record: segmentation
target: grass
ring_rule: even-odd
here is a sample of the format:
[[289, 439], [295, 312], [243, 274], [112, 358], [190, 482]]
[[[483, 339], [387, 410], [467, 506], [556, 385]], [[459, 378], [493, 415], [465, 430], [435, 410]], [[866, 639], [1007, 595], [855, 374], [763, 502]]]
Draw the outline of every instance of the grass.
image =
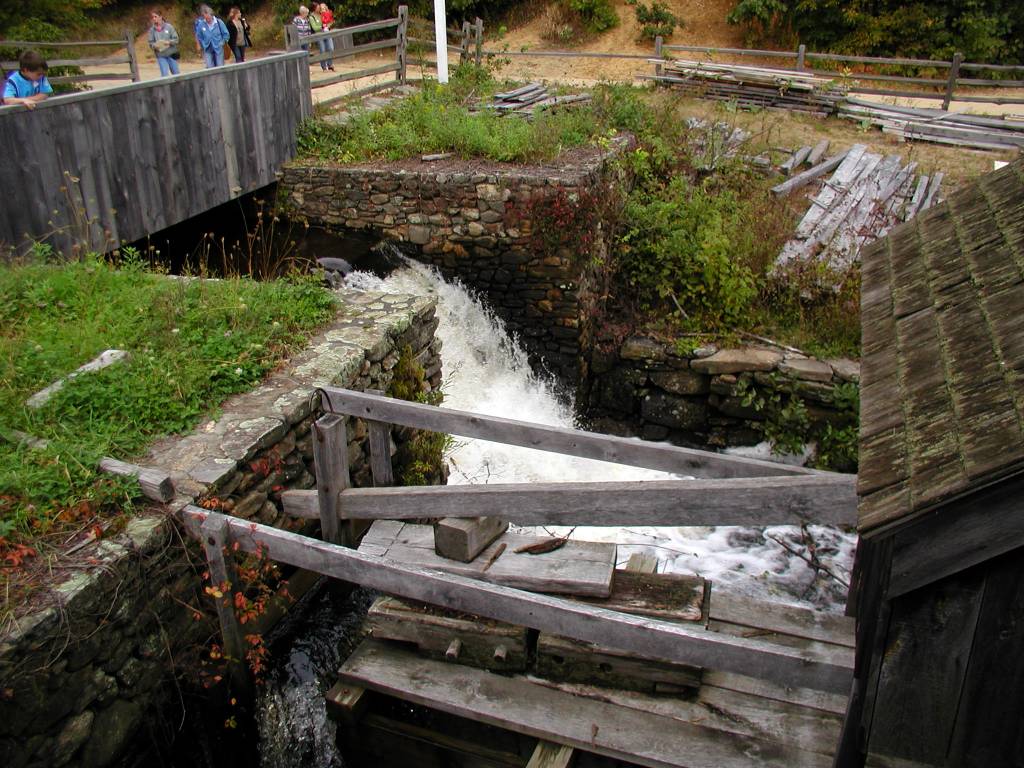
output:
[[[0, 268], [0, 430], [9, 437], [14, 429], [49, 442], [45, 450], [33, 449], [11, 440], [0, 440], [0, 542], [35, 541], [130, 505], [130, 490], [125, 483], [99, 475], [94, 468], [102, 455], [128, 460], [139, 455], [156, 437], [190, 430], [202, 416], [231, 394], [250, 389], [333, 315], [333, 298], [309, 277], [263, 283], [240, 278], [214, 281], [169, 279], [128, 262], [117, 269], [100, 259], [62, 265], [34, 264]], [[34, 411], [25, 405], [27, 397], [111, 347], [129, 351], [128, 361], [72, 380], [46, 405]]]

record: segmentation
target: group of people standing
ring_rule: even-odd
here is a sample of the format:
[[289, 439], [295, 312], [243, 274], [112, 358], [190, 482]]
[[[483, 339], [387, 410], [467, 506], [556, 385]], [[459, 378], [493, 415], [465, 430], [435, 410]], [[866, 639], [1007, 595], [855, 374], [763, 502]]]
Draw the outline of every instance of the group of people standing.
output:
[[[334, 22], [334, 14], [325, 3], [314, 4], [311, 9], [303, 4], [299, 6], [297, 15], [293, 18], [292, 23], [300, 40], [315, 34], [332, 30]], [[335, 49], [334, 39], [329, 37], [318, 41], [319, 50], [322, 54], [333, 53]], [[320, 64], [323, 71], [334, 71], [333, 56], [321, 60]], [[304, 50], [309, 50], [309, 43], [299, 43]]]
[[[206, 68], [224, 66], [224, 46], [228, 44], [236, 62], [244, 62], [246, 49], [251, 47], [250, 26], [237, 6], [230, 8], [227, 22], [216, 16], [210, 6], [205, 4], [200, 6], [193, 27], [197, 50], [203, 57]], [[161, 11], [154, 9], [150, 14], [151, 24], [148, 35], [148, 42], [155, 54], [162, 77], [180, 73], [179, 61], [180, 57], [179, 47], [180, 39], [174, 27], [165, 20]]]

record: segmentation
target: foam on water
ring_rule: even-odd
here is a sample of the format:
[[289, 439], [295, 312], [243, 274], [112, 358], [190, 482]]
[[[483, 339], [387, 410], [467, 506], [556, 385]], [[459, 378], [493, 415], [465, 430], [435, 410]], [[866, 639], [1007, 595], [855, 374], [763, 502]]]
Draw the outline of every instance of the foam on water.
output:
[[[839, 611], [847, 591], [838, 580], [848, 581], [856, 537], [827, 526], [751, 528], [727, 527], [630, 527], [614, 528], [578, 527], [572, 538], [619, 543], [619, 559], [625, 561], [633, 551], [651, 552], [659, 558], [659, 571], [698, 574], [739, 592], [763, 598], [806, 603]], [[569, 397], [558, 390], [553, 380], [532, 372], [525, 353], [498, 318], [474, 294], [459, 283], [447, 283], [435, 269], [409, 261], [384, 280], [361, 272], [348, 275], [348, 286], [360, 290], [436, 296], [444, 372], [444, 407], [562, 427], [574, 427], [573, 407]], [[461, 439], [449, 457], [451, 484], [557, 482], [668, 479], [670, 474], [475, 440]], [[753, 451], [760, 458], [771, 457], [765, 445]], [[812, 567], [803, 557], [814, 557], [821, 567]], [[567, 528], [550, 527], [551, 534], [565, 533]]]

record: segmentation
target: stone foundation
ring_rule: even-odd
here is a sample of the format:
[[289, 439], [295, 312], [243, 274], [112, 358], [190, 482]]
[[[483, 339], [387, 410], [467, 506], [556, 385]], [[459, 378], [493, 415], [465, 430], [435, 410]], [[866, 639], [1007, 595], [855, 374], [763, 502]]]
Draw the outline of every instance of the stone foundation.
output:
[[[48, 605], [19, 618], [0, 635], [0, 764], [6, 768], [66, 766], [97, 767], [113, 764], [138, 737], [139, 728], [157, 704], [173, 690], [169, 678], [217, 632], [217, 626], [188, 606], [202, 606], [200, 573], [206, 568], [197, 547], [185, 548], [169, 509], [152, 509], [128, 522], [121, 533], [77, 552], [70, 575], [47, 596]], [[289, 526], [280, 509], [280, 491], [287, 489], [314, 486], [310, 425], [320, 410], [315, 388], [330, 385], [361, 389], [388, 389], [395, 364], [406, 345], [425, 370], [425, 389], [440, 385], [440, 342], [434, 339], [434, 305], [431, 299], [351, 293], [332, 328], [315, 338], [309, 348], [256, 390], [228, 400], [218, 416], [187, 436], [163, 440], [141, 463], [170, 471], [179, 494], [175, 506], [203, 499], [239, 516], [274, 525]], [[351, 418], [349, 456], [354, 486], [371, 484], [365, 423]], [[399, 446], [409, 433], [396, 430], [394, 440]]]
[[[453, 159], [429, 163], [405, 162], [338, 167], [295, 163], [285, 166], [279, 188], [283, 200], [303, 217], [318, 224], [376, 231], [382, 237], [403, 243], [413, 258], [438, 266], [447, 278], [458, 277], [468, 286], [481, 292], [533, 355], [542, 359], [551, 370], [574, 382], [580, 381], [591, 344], [592, 265], [605, 255], [602, 215], [595, 207], [611, 200], [622, 178], [610, 171], [608, 160], [633, 145], [632, 137], [619, 137], [609, 149], [583, 148], [567, 152], [553, 165], [517, 166]], [[563, 213], [576, 224], [586, 222], [585, 232], [539, 232], [535, 221], [538, 211], [565, 223], [553, 209], [561, 200], [573, 208]], [[580, 200], [595, 210], [577, 211]]]
[[750, 400], [769, 399], [776, 393], [784, 403], [795, 393], [805, 404], [812, 426], [837, 421], [842, 418], [835, 404], [835, 386], [859, 380], [859, 364], [848, 360], [823, 361], [770, 348], [717, 349], [713, 345], [681, 355], [673, 345], [643, 337], [632, 337], [617, 347], [608, 344], [594, 350], [591, 366], [591, 383], [587, 410], [594, 430], [705, 447], [749, 446], [764, 440], [765, 409], [758, 410], [742, 396], [752, 392]]

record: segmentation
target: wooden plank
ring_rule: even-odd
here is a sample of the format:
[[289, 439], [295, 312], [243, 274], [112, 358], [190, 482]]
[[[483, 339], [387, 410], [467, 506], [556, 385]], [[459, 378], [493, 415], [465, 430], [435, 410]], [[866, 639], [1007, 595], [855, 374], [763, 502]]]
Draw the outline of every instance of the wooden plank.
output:
[[425, 660], [406, 652], [366, 641], [341, 669], [342, 680], [425, 706], [635, 764], [660, 768], [728, 768], [732, 766], [830, 766], [826, 756], [783, 747], [770, 741], [731, 734], [672, 719], [644, 713], [534, 685], [523, 680], [504, 678], [471, 668]]
[[324, 389], [324, 401], [330, 411], [408, 426], [588, 458], [698, 476], [727, 477], [758, 477], [786, 475], [829, 474], [803, 468], [697, 450], [657, 444], [563, 428], [540, 426], [526, 422], [375, 396], [349, 390], [329, 387]]
[[810, 155], [813, 148], [809, 145], [803, 146], [796, 150], [786, 162], [781, 166], [781, 170], [788, 176], [797, 168], [801, 166]]
[[439, 556], [464, 562], [470, 562], [508, 529], [508, 521], [493, 517], [462, 518], [445, 518], [434, 524], [434, 550]]
[[[580, 525], [607, 526], [636, 525], [767, 525], [803, 523], [849, 525], [856, 524], [855, 475], [687, 480], [398, 487], [387, 489], [350, 489], [342, 492], [339, 503], [342, 518], [377, 519], [414, 519], [426, 517], [477, 517], [495, 513], [517, 525]], [[319, 508], [312, 492], [296, 490], [282, 493], [286, 514], [299, 517], [316, 517]]]
[[343, 541], [343, 534], [339, 523], [338, 504], [338, 494], [350, 485], [345, 418], [332, 414], [326, 414], [318, 419], [313, 426], [313, 445], [321, 535], [324, 540], [333, 543], [343, 543], [351, 545], [352, 541]]
[[813, 167], [817, 166], [822, 161], [830, 145], [830, 141], [827, 139], [823, 139], [814, 145], [814, 146], [805, 161], [809, 167]]
[[347, 725], [355, 725], [367, 709], [368, 697], [366, 690], [359, 686], [350, 685], [337, 681], [325, 695], [328, 714]]
[[574, 756], [574, 751], [572, 747], [562, 744], [558, 744], [546, 741], [540, 741], [525, 768], [568, 768]]
[[244, 551], [254, 552], [262, 545], [270, 558], [391, 594], [504, 621], [633, 652], [640, 656], [719, 669], [792, 685], [845, 693], [850, 685], [852, 669], [848, 664], [821, 660], [818, 655], [745, 638], [729, 637], [657, 620], [614, 612], [595, 606], [554, 597], [528, 593], [450, 573], [410, 566], [256, 523], [211, 512], [190, 505], [182, 509], [179, 517], [191, 535], [198, 537], [200, 524], [212, 515], [228, 520], [231, 541]]
[[313, 81], [311, 85], [313, 89], [315, 89], [372, 76], [392, 72], [397, 72], [399, 68], [398, 64], [390, 63], [389, 64], [368, 68], [352, 72], [342, 73]]
[[237, 580], [234, 573], [225, 557], [225, 552], [229, 543], [229, 523], [224, 517], [213, 517], [203, 521], [199, 527], [210, 576], [210, 586], [221, 629], [223, 651], [235, 690], [241, 694], [251, 689], [251, 683], [245, 664], [246, 647], [242, 635], [241, 627], [234, 611], [234, 596]]
[[984, 574], [972, 569], [897, 598], [892, 604], [892, 613], [881, 658], [877, 692], [868, 737], [868, 750], [873, 753], [932, 764], [945, 764], [948, 746], [953, 733], [984, 590]]
[[166, 472], [159, 469], [141, 466], [121, 461], [104, 456], [99, 463], [99, 470], [112, 474], [124, 477], [132, 477], [137, 479], [143, 496], [152, 500], [160, 502], [170, 501], [174, 495], [174, 486], [171, 476]]
[[457, 658], [460, 663], [501, 672], [526, 671], [530, 649], [528, 642], [528, 629], [481, 617], [435, 607], [421, 602], [402, 601], [395, 598], [383, 597], [376, 600], [368, 611], [364, 628], [372, 638], [415, 644], [423, 655], [444, 660], [453, 640], [458, 640], [461, 648]]
[[374, 487], [389, 487], [394, 485], [394, 480], [391, 449], [392, 445], [390, 426], [385, 423], [371, 420], [367, 422], [369, 447], [370, 447], [370, 461]]
[[631, 554], [627, 563], [626, 570], [632, 572], [652, 574], [656, 573], [657, 569], [657, 558], [654, 554], [639, 552]]
[[712, 619], [757, 629], [767, 630], [851, 648], [855, 646], [855, 622], [846, 616], [819, 611], [799, 606], [758, 601], [719, 589], [712, 589], [710, 600], [710, 615]]
[[771, 188], [772, 193], [778, 196], [785, 195], [804, 186], [813, 180], [837, 168], [846, 157], [846, 153], [841, 153], [798, 174]]
[[[609, 596], [615, 565], [616, 545], [570, 540], [557, 551], [536, 555], [515, 551], [519, 548], [544, 541], [550, 537], [505, 533], [480, 553], [474, 562], [462, 562], [440, 556], [435, 552], [432, 526], [376, 521], [364, 536], [359, 550], [388, 560], [428, 568], [537, 592], [604, 597]], [[503, 544], [505, 548], [495, 561], [490, 561]]]
[[30, 408], [36, 409], [46, 405], [56, 393], [60, 391], [68, 382], [85, 373], [97, 371], [127, 359], [129, 355], [128, 351], [116, 349], [107, 349], [99, 355], [31, 396], [27, 399], [25, 404]]

